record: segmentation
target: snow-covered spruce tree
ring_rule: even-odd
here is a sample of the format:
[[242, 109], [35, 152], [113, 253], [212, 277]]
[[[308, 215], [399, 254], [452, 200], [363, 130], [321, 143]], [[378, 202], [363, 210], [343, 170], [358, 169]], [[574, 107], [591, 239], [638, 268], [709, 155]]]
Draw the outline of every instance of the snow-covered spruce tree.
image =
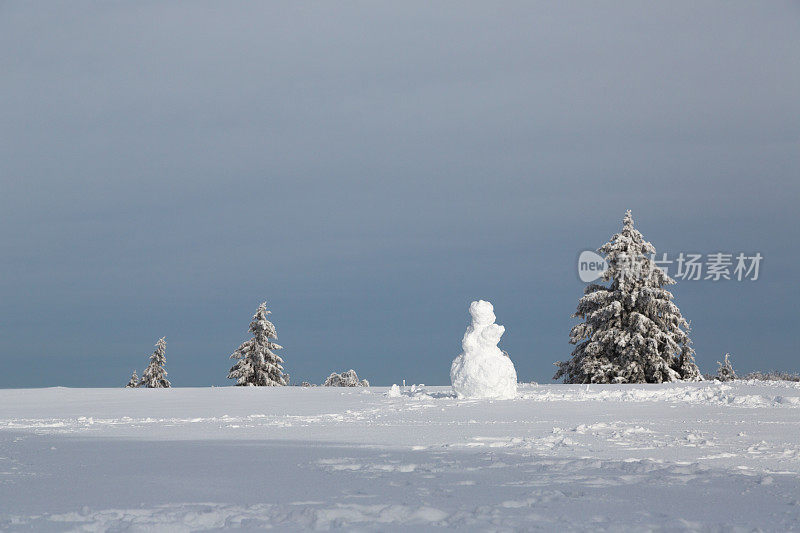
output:
[[249, 331], [254, 335], [252, 339], [244, 342], [239, 347], [229, 358], [238, 360], [229, 371], [228, 378], [237, 380], [237, 386], [282, 386], [288, 384], [288, 375], [283, 372], [283, 359], [273, 351], [283, 348], [270, 339], [277, 339], [275, 326], [266, 318], [271, 312], [266, 309], [266, 301], [259, 306], [259, 307], [250, 324]]
[[717, 362], [718, 366], [717, 374], [715, 377], [716, 380], [723, 382], [731, 381], [737, 379], [737, 376], [730, 360], [730, 354], [726, 353], [723, 362]]
[[702, 377], [695, 363], [689, 335], [690, 326], [672, 300], [674, 295], [663, 287], [676, 283], [665, 272], [655, 267], [651, 258], [655, 253], [655, 249], [634, 226], [633, 218], [629, 209], [624, 218], [622, 231], [616, 234], [597, 251], [605, 257], [608, 268], [601, 277], [601, 281], [610, 283], [609, 287], [595, 282], [587, 286], [573, 317], [584, 320], [570, 331], [570, 343], [576, 346], [569, 361], [554, 363], [559, 367], [553, 379], [563, 378], [565, 383], [657, 383], [682, 380], [701, 381]]
[[144, 370], [140, 384], [141, 387], [152, 388], [170, 388], [170, 383], [166, 378], [167, 373], [164, 367], [166, 361], [165, 357], [166, 343], [165, 338], [163, 337], [157, 341], [155, 350], [150, 357], [150, 361], [146, 369]]
[[137, 374], [136, 370], [134, 370], [128, 383], [125, 388], [135, 388], [139, 386], [139, 378]]

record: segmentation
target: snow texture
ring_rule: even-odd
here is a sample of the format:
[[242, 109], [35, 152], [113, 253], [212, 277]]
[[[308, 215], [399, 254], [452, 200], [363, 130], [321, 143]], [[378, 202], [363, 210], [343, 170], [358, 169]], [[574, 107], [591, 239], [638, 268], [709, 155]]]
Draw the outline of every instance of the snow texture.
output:
[[453, 390], [458, 398], [484, 398], [507, 399], [514, 398], [517, 391], [517, 376], [512, 360], [496, 346], [505, 330], [503, 326], [495, 324], [496, 317], [491, 303], [481, 300], [471, 303], [469, 310], [472, 320], [466, 331], [462, 341], [463, 352], [452, 362], [450, 376]]
[[143, 389], [0, 389], [0, 531], [218, 531], [222, 529], [297, 531], [700, 531], [800, 531], [800, 383], [739, 381], [651, 385], [520, 385], [516, 399], [499, 402], [456, 399], [450, 387], [337, 388], [327, 387], [242, 387]]
[[340, 374], [333, 372], [324, 382], [323, 386], [344, 387], [369, 387], [369, 382], [365, 379], [359, 380], [357, 373], [352, 369]]

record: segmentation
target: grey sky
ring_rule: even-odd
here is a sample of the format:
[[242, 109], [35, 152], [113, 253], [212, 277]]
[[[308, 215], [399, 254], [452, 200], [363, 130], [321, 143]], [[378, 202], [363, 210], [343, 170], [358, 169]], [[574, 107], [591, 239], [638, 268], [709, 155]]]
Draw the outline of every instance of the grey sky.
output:
[[0, 386], [122, 386], [134, 368], [141, 371], [157, 337], [166, 335], [169, 377], [175, 385], [226, 384], [227, 357], [247, 335], [247, 325], [260, 300], [268, 300], [292, 378], [320, 382], [328, 373], [353, 368], [375, 383], [447, 383], [450, 360], [458, 353], [471, 299], [490, 299], [507, 331], [500, 345], [510, 352], [522, 380], [549, 381], [553, 361], [567, 357], [570, 316], [583, 290], [574, 268], [578, 252], [600, 245], [619, 229], [624, 209], [632, 208], [638, 227], [660, 252], [762, 252], [762, 279], [752, 283], [684, 282], [675, 287], [676, 301], [692, 324], [698, 363], [706, 371], [728, 350], [739, 369], [800, 369], [796, 334], [800, 132], [800, 2], [639, 2], [442, 2], [0, 2], [0, 247]]

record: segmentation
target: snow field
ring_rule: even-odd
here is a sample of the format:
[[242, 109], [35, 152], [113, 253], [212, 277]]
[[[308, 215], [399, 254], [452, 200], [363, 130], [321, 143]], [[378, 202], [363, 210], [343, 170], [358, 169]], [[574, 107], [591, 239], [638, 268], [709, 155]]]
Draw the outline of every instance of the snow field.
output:
[[465, 400], [455, 398], [449, 387], [406, 387], [389, 396], [389, 389], [271, 388], [143, 389], [49, 389], [0, 391], [0, 530], [153, 531], [191, 531], [227, 528], [297, 530], [420, 530], [460, 528], [470, 530], [743, 530], [787, 531], [800, 528], [800, 384], [735, 382], [730, 385], [706, 382], [659, 385], [522, 385], [513, 400]]

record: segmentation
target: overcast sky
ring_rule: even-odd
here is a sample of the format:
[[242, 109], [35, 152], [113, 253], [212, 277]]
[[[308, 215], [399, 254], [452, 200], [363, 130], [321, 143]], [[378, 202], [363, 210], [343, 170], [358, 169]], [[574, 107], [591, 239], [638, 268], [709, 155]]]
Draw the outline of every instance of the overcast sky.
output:
[[796, 2], [225, 2], [159, 2], [0, 2], [0, 386], [123, 386], [134, 368], [141, 373], [158, 337], [166, 335], [168, 376], [176, 386], [225, 384], [230, 354], [246, 338], [249, 321], [261, 300], [267, 300], [292, 380], [320, 382], [331, 372], [353, 368], [377, 385], [402, 381], [447, 384], [450, 361], [458, 354], [471, 299], [489, 299], [506, 331], [500, 346], [510, 352], [522, 381], [551, 382], [554, 361], [569, 357], [571, 317], [583, 289], [575, 268], [579, 251], [598, 247], [620, 228], [624, 210], [631, 208], [638, 227], [660, 252], [760, 252], [764, 257], [757, 282], [684, 281], [675, 286], [676, 303], [692, 323], [698, 365], [707, 372], [729, 351], [738, 370], [777, 369], [800, 371], [797, 268], [800, 261], [800, 3]]

